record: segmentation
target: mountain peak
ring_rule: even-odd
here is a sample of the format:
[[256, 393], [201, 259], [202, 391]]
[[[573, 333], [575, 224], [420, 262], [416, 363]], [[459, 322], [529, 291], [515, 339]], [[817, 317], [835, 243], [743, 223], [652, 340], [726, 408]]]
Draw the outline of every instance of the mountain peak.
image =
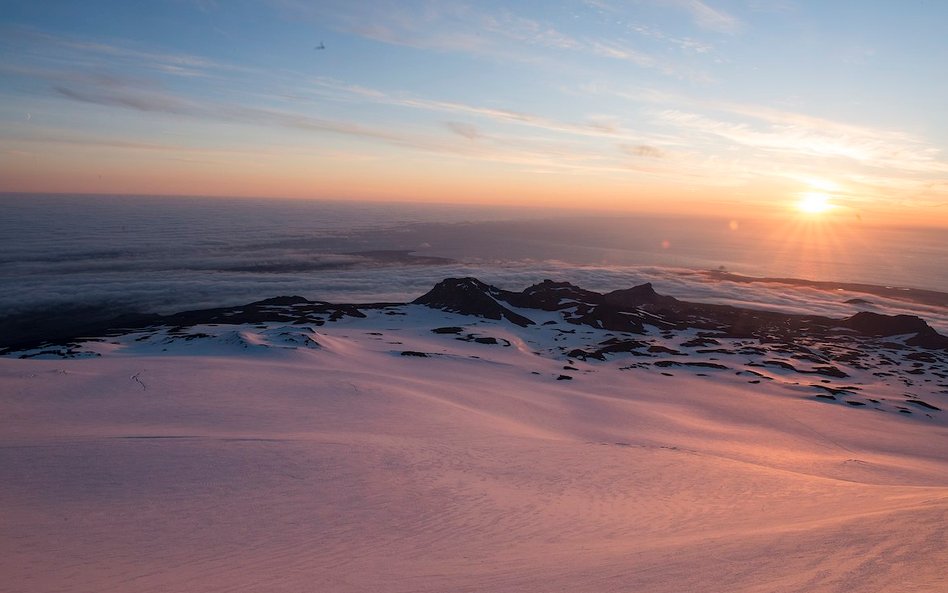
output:
[[264, 305], [277, 306], [285, 306], [311, 303], [312, 301], [300, 296], [279, 296], [265, 299], [251, 303], [251, 306], [260, 306]]
[[608, 304], [621, 307], [636, 307], [644, 305], [669, 305], [679, 302], [673, 297], [662, 295], [656, 292], [652, 284], [649, 282], [626, 289], [615, 290], [604, 295], [604, 301]]
[[540, 309], [550, 311], [558, 310], [579, 302], [589, 304], [600, 303], [603, 295], [595, 292], [586, 290], [569, 282], [557, 282], [546, 279], [525, 289], [520, 293], [512, 293], [505, 300], [516, 306]]
[[922, 319], [916, 316], [903, 314], [891, 316], [872, 312], [864, 311], [855, 314], [843, 321], [844, 325], [865, 335], [888, 336], [932, 331], [931, 327]]
[[472, 277], [448, 278], [438, 283], [427, 293], [416, 299], [412, 303], [440, 309], [449, 312], [482, 317], [498, 320], [502, 318], [522, 327], [533, 325], [533, 321], [512, 311], [498, 302], [494, 296], [504, 294], [500, 290]]

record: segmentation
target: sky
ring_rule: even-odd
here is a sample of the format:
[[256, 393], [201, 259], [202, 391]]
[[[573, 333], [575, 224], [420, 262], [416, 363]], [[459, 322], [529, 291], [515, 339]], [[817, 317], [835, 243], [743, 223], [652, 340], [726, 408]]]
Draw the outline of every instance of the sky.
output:
[[948, 58], [948, 3], [933, 1], [655, 0], [548, 2], [177, 0], [149, 2], [0, 0], [0, 191], [243, 196], [476, 203], [680, 213], [835, 216], [841, 220], [948, 226], [948, 79], [943, 74]]

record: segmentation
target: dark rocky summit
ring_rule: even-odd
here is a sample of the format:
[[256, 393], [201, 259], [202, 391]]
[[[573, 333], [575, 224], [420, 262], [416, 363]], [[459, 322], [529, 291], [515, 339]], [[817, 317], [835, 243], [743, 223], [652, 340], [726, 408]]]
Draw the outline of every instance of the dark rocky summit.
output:
[[[299, 296], [282, 296], [262, 300], [241, 306], [206, 309], [176, 313], [171, 315], [145, 314], [125, 314], [109, 317], [101, 313], [72, 314], [68, 312], [53, 311], [33, 325], [31, 333], [21, 330], [10, 332], [0, 331], [0, 355], [50, 344], [65, 344], [84, 338], [121, 334], [140, 329], [160, 326], [181, 329], [204, 324], [238, 325], [277, 322], [289, 324], [305, 324], [318, 326], [346, 317], [365, 317], [359, 306], [345, 304], [337, 305], [325, 302], [311, 301]], [[378, 308], [387, 304], [369, 305]]]
[[908, 315], [900, 315], [890, 316], [872, 312], [860, 312], [843, 321], [844, 326], [851, 328], [865, 335], [880, 336], [887, 336], [907, 334], [917, 334], [931, 329], [923, 320], [917, 317]]
[[512, 311], [499, 303], [498, 299], [503, 300], [506, 292], [486, 284], [474, 278], [449, 278], [440, 282], [426, 294], [414, 300], [412, 304], [420, 304], [450, 312], [497, 320], [504, 319], [522, 327], [535, 324], [534, 322]]
[[919, 317], [907, 315], [890, 316], [871, 312], [861, 312], [845, 319], [793, 314], [714, 304], [688, 302], [657, 293], [650, 283], [603, 294], [583, 289], [569, 283], [545, 280], [518, 293], [499, 289], [472, 278], [450, 278], [441, 282], [430, 291], [412, 302], [447, 311], [498, 320], [503, 318], [522, 327], [533, 325], [535, 321], [507, 307], [560, 312], [565, 322], [619, 332], [645, 334], [647, 326], [663, 330], [699, 329], [708, 333], [704, 337], [752, 338], [771, 343], [792, 343], [798, 336], [823, 337], [846, 335], [873, 337], [908, 336], [904, 344], [929, 349], [948, 350], [948, 337], [939, 334]]
[[[948, 337], [939, 334], [919, 317], [862, 312], [845, 319], [783, 313], [725, 305], [690, 302], [659, 294], [650, 283], [602, 294], [567, 283], [546, 280], [518, 292], [503, 290], [470, 277], [445, 279], [411, 303], [444, 311], [511, 323], [524, 328], [536, 325], [529, 310], [558, 313], [563, 323], [625, 334], [667, 333], [683, 330], [698, 330], [698, 337], [689, 341], [686, 346], [715, 345], [715, 338], [751, 338], [773, 350], [805, 359], [814, 356], [797, 344], [802, 339], [824, 339], [837, 342], [860, 340], [872, 342], [877, 350], [914, 348], [948, 351]], [[54, 326], [38, 324], [35, 332], [18, 331], [0, 334], [0, 355], [49, 344], [65, 344], [84, 337], [98, 337], [152, 327], [186, 328], [206, 324], [238, 325], [271, 323], [321, 325], [348, 317], [365, 317], [364, 310], [381, 309], [386, 314], [406, 314], [401, 303], [335, 304], [294, 296], [284, 296], [262, 300], [242, 306], [189, 311], [166, 316], [138, 314], [96, 320], [76, 315], [59, 315]], [[635, 355], [649, 355], [639, 350], [644, 344], [632, 340], [615, 338], [588, 350], [577, 349], [576, 357], [598, 359], [612, 353], [625, 352]], [[460, 333], [460, 328], [439, 328], [436, 333]], [[837, 352], [840, 361], [848, 355]], [[562, 334], [575, 331], [558, 329]]]

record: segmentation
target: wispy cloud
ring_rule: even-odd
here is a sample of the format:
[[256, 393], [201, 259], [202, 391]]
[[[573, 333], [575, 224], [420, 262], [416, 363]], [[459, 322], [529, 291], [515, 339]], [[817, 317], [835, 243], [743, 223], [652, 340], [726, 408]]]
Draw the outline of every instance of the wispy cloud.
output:
[[620, 145], [620, 148], [627, 153], [634, 156], [648, 158], [664, 158], [666, 155], [662, 149], [652, 146], [639, 144], [640, 145]]
[[485, 30], [513, 40], [527, 44], [569, 50], [578, 49], [583, 46], [579, 41], [557, 29], [552, 25], [535, 20], [518, 16], [508, 11], [505, 11], [497, 15], [484, 15], [480, 20], [481, 27]]
[[[445, 2], [430, 4], [382, 2], [369, 6], [356, 3], [325, 2], [315, 6], [292, 0], [270, 0], [285, 11], [324, 24], [328, 23], [346, 32], [384, 43], [442, 52], [457, 52], [497, 59], [544, 64], [562, 71], [565, 67], [562, 60], [550, 61], [550, 52], [579, 52], [588, 56], [624, 61], [671, 76], [684, 79], [707, 80], [707, 75], [628, 45], [627, 34], [593, 38], [564, 31], [550, 23], [519, 15], [508, 9], [490, 13], [481, 7], [458, 2]], [[668, 37], [669, 41], [701, 51], [708, 47], [699, 43]]]
[[687, 37], [680, 37], [668, 34], [654, 26], [641, 24], [631, 24], [630, 29], [642, 36], [667, 43], [681, 50], [698, 54], [705, 54], [711, 52], [715, 46], [712, 43]]
[[756, 120], [756, 124], [721, 120], [703, 114], [670, 109], [656, 113], [659, 120], [684, 130], [728, 140], [740, 145], [791, 156], [844, 158], [869, 166], [927, 173], [948, 173], [948, 164], [938, 159], [940, 151], [921, 140], [904, 133], [848, 125], [809, 116], [756, 107], [724, 104], [729, 111]]
[[[450, 122], [445, 125], [453, 132], [452, 136], [411, 133], [399, 130], [367, 126], [347, 121], [317, 117], [299, 112], [214, 102], [199, 102], [164, 93], [140, 93], [133, 89], [107, 88], [80, 88], [58, 85], [54, 91], [63, 98], [78, 102], [150, 113], [170, 114], [191, 117], [206, 121], [226, 121], [245, 125], [283, 128], [305, 133], [342, 135], [450, 157], [502, 163], [527, 167], [550, 167], [560, 172], [622, 172], [624, 169], [597, 152], [574, 146], [568, 141], [553, 141], [495, 134], [489, 137], [472, 125], [459, 122]], [[475, 142], [471, 140], [491, 140], [487, 143]]]
[[549, 131], [584, 136], [614, 136], [620, 133], [619, 126], [613, 121], [611, 126], [603, 126], [601, 118], [586, 124], [579, 124], [564, 122], [529, 113], [508, 109], [467, 104], [459, 102], [438, 100], [415, 96], [404, 92], [398, 93], [387, 93], [378, 89], [350, 85], [343, 82], [327, 78], [319, 78], [312, 81], [318, 90], [328, 90], [335, 99], [344, 100], [356, 98], [365, 101], [408, 108], [476, 117], [501, 123], [521, 125]]
[[179, 114], [196, 115], [203, 111], [193, 103], [171, 96], [153, 93], [144, 94], [109, 90], [76, 89], [61, 85], [54, 85], [53, 90], [63, 97], [81, 102], [132, 109], [140, 111]]
[[701, 0], [661, 0], [662, 2], [680, 9], [686, 12], [695, 24], [702, 28], [721, 33], [732, 34], [742, 30], [743, 23], [736, 17], [722, 10], [714, 8]]
[[[728, 149], [745, 149], [743, 156], [758, 159], [767, 166], [759, 170], [776, 170], [774, 165], [795, 171], [811, 166], [821, 169], [831, 160], [837, 166], [836, 176], [857, 175], [856, 168], [872, 167], [882, 172], [889, 178], [902, 175], [920, 175], [924, 177], [948, 174], [948, 163], [942, 151], [926, 139], [903, 131], [849, 123], [759, 105], [713, 100], [652, 88], [615, 88], [608, 84], [589, 84], [582, 87], [582, 91], [594, 96], [601, 95], [617, 97], [642, 105], [656, 127], [655, 136], [664, 138], [663, 146], [689, 147], [718, 155]], [[906, 180], [900, 178], [897, 182], [901, 186]]]
[[[621, 138], [621, 130], [615, 121], [606, 126], [600, 117], [586, 122], [571, 123], [511, 109], [434, 99], [403, 92], [388, 92], [357, 84], [327, 79], [310, 80], [310, 87], [301, 86], [299, 74], [274, 72], [267, 74], [273, 90], [239, 91], [239, 77], [227, 77], [228, 101], [207, 100], [200, 86], [177, 87], [174, 93], [159, 78], [146, 74], [156, 62], [168, 67], [205, 68], [227, 71], [227, 66], [196, 56], [137, 51], [124, 52], [120, 45], [70, 39], [56, 45], [62, 51], [94, 58], [67, 69], [55, 54], [44, 59], [0, 65], [0, 70], [21, 78], [46, 82], [53, 96], [67, 101], [144, 113], [189, 117], [201, 122], [231, 122], [243, 125], [286, 129], [304, 133], [342, 135], [367, 141], [365, 149], [371, 151], [372, 143], [423, 151], [454, 158], [504, 163], [522, 167], [545, 167], [565, 172], [621, 170], [599, 151], [575, 144], [574, 139], [610, 136]], [[431, 117], [423, 128], [403, 124], [398, 120], [372, 124], [322, 114], [337, 112], [320, 108], [319, 97], [345, 102], [366, 102], [452, 116], [445, 124], [443, 117]], [[130, 68], [115, 69], [100, 67], [94, 57], [114, 55], [129, 61]], [[524, 127], [547, 133], [545, 137], [495, 129], [480, 124]], [[155, 143], [129, 140], [128, 149]], [[289, 109], [274, 106], [293, 102]], [[88, 146], [106, 146], [89, 141]], [[147, 64], [145, 72], [137, 66]]]
[[200, 103], [164, 93], [141, 93], [131, 90], [86, 88], [77, 89], [59, 85], [53, 89], [63, 97], [79, 102], [131, 109], [144, 112], [162, 113], [238, 122], [253, 125], [268, 125], [295, 129], [348, 135], [381, 140], [400, 145], [431, 148], [431, 144], [419, 138], [414, 138], [394, 132], [373, 128], [350, 122], [320, 118], [298, 113], [239, 105], [210, 102]]
[[[658, 6], [672, 8], [685, 13], [696, 26], [706, 30], [720, 33], [733, 34], [738, 32], [745, 26], [740, 19], [721, 9], [715, 8], [701, 0], [649, 0], [649, 3]], [[633, 15], [626, 3], [617, 1], [597, 0], [587, 0], [585, 4], [604, 13]], [[672, 41], [674, 38], [659, 32], [658, 36], [650, 34], [658, 29], [645, 28], [641, 33]], [[782, 2], [782, 0], [758, 0], [762, 3], [775, 3]]]
[[479, 129], [474, 125], [462, 122], [449, 121], [444, 123], [451, 131], [469, 140], [476, 140], [482, 137], [483, 135]]
[[27, 28], [14, 28], [7, 30], [9, 34], [31, 49], [31, 53], [38, 58], [53, 62], [66, 62], [74, 66], [89, 67], [106, 67], [113, 68], [120, 65], [133, 66], [139, 70], [152, 71], [183, 77], [210, 77], [222, 74], [244, 73], [251, 72], [250, 68], [225, 63], [186, 53], [159, 52], [144, 50], [127, 43], [123, 44], [106, 43], [68, 36], [55, 35]]

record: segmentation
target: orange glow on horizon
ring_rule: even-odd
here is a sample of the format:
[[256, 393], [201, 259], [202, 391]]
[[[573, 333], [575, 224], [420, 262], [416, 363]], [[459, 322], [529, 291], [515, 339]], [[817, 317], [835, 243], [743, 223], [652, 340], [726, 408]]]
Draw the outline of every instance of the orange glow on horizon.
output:
[[[544, 209], [569, 209], [585, 212], [615, 211], [688, 217], [705, 216], [733, 219], [833, 219], [839, 224], [867, 225], [948, 227], [948, 207], [929, 208], [922, 212], [883, 200], [860, 200], [859, 206], [833, 203], [833, 196], [848, 188], [806, 182], [813, 190], [801, 192], [789, 182], [758, 180], [747, 184], [710, 186], [681, 180], [645, 179], [632, 183], [623, 175], [529, 171], [487, 163], [470, 164], [447, 159], [435, 167], [432, 161], [419, 157], [408, 162], [403, 158], [356, 159], [344, 154], [322, 155], [321, 160], [310, 157], [282, 158], [240, 155], [216, 155], [206, 161], [184, 162], [155, 156], [146, 171], [135, 160], [122, 160], [120, 155], [104, 149], [102, 154], [64, 155], [56, 152], [13, 155], [0, 165], [1, 191], [31, 193], [77, 193], [131, 195], [168, 195], [311, 199], [380, 202], [402, 202], [534, 207], [540, 215]], [[773, 207], [778, 196], [784, 207]]]

